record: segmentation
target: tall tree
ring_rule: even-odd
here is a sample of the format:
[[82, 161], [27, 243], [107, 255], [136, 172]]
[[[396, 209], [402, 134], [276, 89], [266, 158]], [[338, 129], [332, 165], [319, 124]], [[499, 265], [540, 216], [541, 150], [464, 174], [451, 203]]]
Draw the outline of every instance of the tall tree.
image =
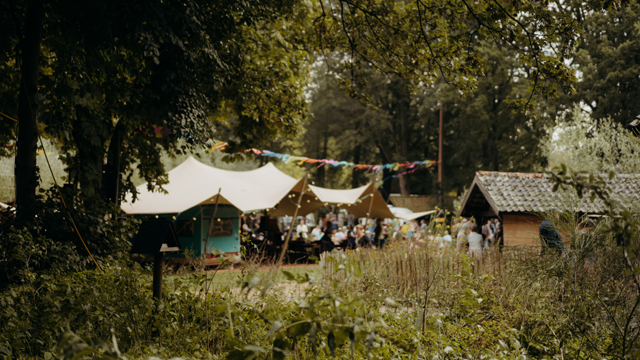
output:
[[36, 167], [36, 156], [37, 140], [36, 117], [38, 109], [38, 71], [40, 59], [44, 12], [44, 5], [42, 0], [33, 0], [27, 4], [25, 14], [24, 29], [21, 29], [14, 12], [13, 18], [19, 38], [17, 45], [20, 54], [16, 57], [16, 66], [19, 58], [20, 68], [20, 78], [18, 104], [18, 133], [15, 174], [16, 178], [16, 202], [25, 207], [19, 214], [22, 219], [27, 220], [34, 216], [35, 192], [38, 182]]
[[622, 7], [615, 7], [606, 12], [592, 12], [585, 16], [583, 24], [584, 33], [575, 60], [580, 72], [581, 78], [577, 85], [577, 96], [571, 101], [582, 101], [592, 109], [591, 115], [595, 120], [609, 117], [615, 121], [625, 124], [629, 123], [640, 111], [640, 53], [640, 4], [635, 3], [631, 5]]
[[[538, 142], [545, 133], [544, 125], [552, 123], [561, 104], [544, 100], [532, 111], [536, 116], [528, 119], [512, 110], [507, 100], [528, 98], [527, 68], [518, 67], [516, 51], [487, 41], [479, 53], [487, 66], [483, 77], [478, 78], [478, 91], [463, 96], [457, 88], [442, 82], [434, 86], [420, 86], [417, 94], [411, 95], [409, 81], [395, 77], [380, 76], [370, 71], [367, 90], [367, 107], [355, 100], [339, 94], [335, 73], [318, 71], [311, 99], [312, 118], [307, 122], [308, 129], [332, 129], [335, 144], [339, 144], [332, 155], [342, 160], [354, 161], [357, 153], [368, 154], [364, 162], [381, 163], [434, 159], [438, 157], [438, 141], [439, 103], [444, 103], [444, 191], [460, 191], [471, 182], [476, 170], [511, 171], [533, 171], [539, 168], [544, 160], [538, 148]], [[434, 171], [420, 170], [396, 178], [393, 189], [404, 194], [435, 194], [437, 190]], [[308, 136], [314, 136], [318, 131], [308, 131]], [[399, 171], [384, 177], [391, 180], [390, 175], [398, 175]]]
[[[15, 26], [0, 43], [4, 47], [17, 47], [21, 56], [17, 59], [10, 56], [1, 59], [3, 74], [19, 71], [26, 84], [24, 94], [32, 97], [29, 102], [21, 94], [18, 115], [20, 123], [18, 147], [16, 183], [21, 185], [17, 197], [19, 213], [27, 215], [32, 207], [37, 181], [24, 182], [26, 175], [35, 180], [35, 140], [36, 117], [47, 126], [47, 131], [57, 137], [67, 156], [71, 180], [77, 183], [86, 195], [96, 195], [101, 187], [104, 160], [119, 173], [138, 162], [142, 174], [152, 186], [162, 184], [164, 171], [160, 158], [161, 150], [178, 153], [190, 146], [200, 146], [214, 131], [212, 119], [217, 111], [231, 111], [239, 116], [235, 131], [238, 141], [230, 147], [248, 145], [291, 132], [304, 116], [305, 106], [303, 91], [306, 55], [299, 35], [283, 36], [284, 32], [306, 18], [306, 7], [289, 2], [254, 2], [168, 1], [152, 4], [124, 2], [85, 2], [73, 0], [47, 2], [27, 1], [0, 5], [1, 14], [10, 14]], [[27, 120], [21, 120], [27, 113], [27, 102], [34, 108]], [[187, 139], [186, 144], [176, 142], [179, 138]], [[134, 189], [129, 180], [124, 188]]]
[[[508, 100], [527, 98], [529, 84], [525, 77], [529, 69], [519, 67], [516, 60], [518, 53], [511, 49], [486, 42], [480, 52], [487, 66], [484, 77], [478, 78], [478, 92], [462, 96], [457, 89], [447, 85], [442, 85], [442, 91], [435, 95], [443, 102], [445, 111], [444, 164], [444, 180], [446, 189], [460, 191], [471, 183], [477, 170], [499, 171], [534, 171], [540, 169], [543, 161], [538, 145], [541, 137], [545, 135], [545, 125], [552, 124], [562, 104], [552, 101], [545, 101], [537, 97], [533, 99], [540, 101], [531, 113], [536, 117], [527, 118], [522, 114], [512, 111]], [[425, 111], [435, 111], [431, 104]]]

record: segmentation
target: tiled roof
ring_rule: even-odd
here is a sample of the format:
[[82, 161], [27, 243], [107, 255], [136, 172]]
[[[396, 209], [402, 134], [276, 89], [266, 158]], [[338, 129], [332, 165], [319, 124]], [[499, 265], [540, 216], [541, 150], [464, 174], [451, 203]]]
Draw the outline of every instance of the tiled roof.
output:
[[[546, 212], [552, 207], [563, 209], [573, 208], [575, 212], [590, 213], [602, 213], [606, 210], [604, 204], [600, 199], [596, 199], [592, 204], [589, 200], [589, 193], [580, 199], [572, 192], [562, 191], [552, 192], [554, 184], [546, 174], [528, 173], [486, 172], [477, 172], [474, 182], [479, 185], [484, 193], [488, 193], [490, 199], [486, 199], [501, 213], [506, 212]], [[625, 175], [621, 174], [615, 176], [612, 180], [608, 180], [608, 176], [603, 176], [614, 198], [627, 202], [632, 201], [640, 201], [640, 175]]]

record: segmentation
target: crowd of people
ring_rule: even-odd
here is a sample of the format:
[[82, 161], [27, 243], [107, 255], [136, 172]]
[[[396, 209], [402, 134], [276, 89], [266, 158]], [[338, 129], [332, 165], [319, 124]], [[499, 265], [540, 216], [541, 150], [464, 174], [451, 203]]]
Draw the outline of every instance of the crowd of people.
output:
[[488, 220], [481, 228], [471, 219], [461, 218], [452, 226], [452, 232], [456, 234], [455, 249], [458, 253], [467, 253], [472, 256], [477, 257], [481, 256], [484, 250], [496, 246], [501, 250], [504, 245], [503, 228], [501, 222], [496, 218]]
[[[320, 244], [323, 251], [335, 249], [381, 248], [392, 242], [406, 242], [413, 248], [427, 245], [436, 246], [445, 251], [453, 251], [479, 257], [488, 249], [496, 247], [501, 253], [504, 246], [503, 226], [498, 218], [487, 219], [480, 227], [473, 218], [454, 217], [449, 225], [445, 222], [429, 222], [425, 219], [405, 221], [395, 220], [369, 219], [364, 225], [352, 216], [345, 219], [346, 225], [339, 225], [336, 214], [327, 214], [314, 225], [309, 226], [304, 218], [296, 225], [291, 240]], [[256, 216], [249, 215], [242, 218], [241, 232], [258, 240], [268, 240], [266, 235], [271, 235], [281, 240], [288, 234], [289, 229], [281, 232], [277, 224], [271, 223], [268, 214], [260, 214]], [[540, 225], [539, 233], [543, 255], [549, 248], [561, 255], [567, 253], [560, 233], [555, 227], [560, 211], [552, 207], [553, 217], [546, 218]], [[588, 236], [596, 223], [591, 219], [587, 219], [580, 230], [579, 236]]]
[[[474, 219], [455, 218], [450, 226], [443, 222], [430, 223], [426, 220], [397, 221], [399, 220], [386, 221], [379, 219], [370, 219], [364, 226], [355, 219], [349, 219], [347, 225], [339, 226], [335, 214], [326, 214], [315, 226], [307, 224], [306, 219], [299, 220], [298, 225], [292, 224], [294, 230], [291, 240], [304, 242], [321, 244], [322, 249], [329, 251], [335, 249], [381, 248], [392, 242], [407, 242], [412, 247], [428, 245], [434, 245], [444, 250], [455, 251], [459, 253], [467, 253], [472, 256], [480, 256], [487, 249], [496, 246], [501, 250], [503, 246], [503, 226], [497, 218], [488, 220], [484, 225], [478, 226]], [[242, 232], [253, 234], [258, 238], [266, 226], [267, 216], [263, 215], [258, 218], [247, 217], [242, 225]], [[284, 236], [288, 233], [288, 229], [280, 234]]]

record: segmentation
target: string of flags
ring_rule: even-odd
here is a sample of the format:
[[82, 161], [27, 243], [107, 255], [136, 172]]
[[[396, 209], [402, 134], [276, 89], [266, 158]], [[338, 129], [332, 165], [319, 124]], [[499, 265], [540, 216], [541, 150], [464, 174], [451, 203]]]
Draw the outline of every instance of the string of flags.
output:
[[[280, 159], [285, 163], [297, 163], [297, 167], [306, 164], [311, 164], [315, 165], [319, 168], [326, 165], [334, 167], [342, 166], [351, 167], [355, 170], [364, 170], [378, 173], [386, 169], [396, 171], [406, 170], [403, 173], [394, 175], [393, 177], [401, 176], [415, 171], [420, 168], [428, 168], [437, 164], [436, 161], [430, 160], [407, 162], [400, 162], [374, 165], [368, 164], [356, 164], [352, 162], [344, 161], [339, 161], [331, 159], [317, 159], [273, 152], [268, 150], [252, 149], [245, 149], [243, 153], [252, 153], [256, 155]], [[223, 150], [229, 143], [211, 140], [206, 143], [210, 147], [209, 154], [215, 150]]]

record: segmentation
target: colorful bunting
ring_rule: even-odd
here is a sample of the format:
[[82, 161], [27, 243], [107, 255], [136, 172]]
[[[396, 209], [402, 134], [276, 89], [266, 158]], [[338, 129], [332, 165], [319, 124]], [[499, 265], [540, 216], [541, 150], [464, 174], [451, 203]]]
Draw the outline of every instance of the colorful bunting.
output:
[[[381, 164], [380, 165], [358, 164], [345, 161], [338, 161], [331, 159], [315, 159], [302, 156], [297, 156], [277, 153], [267, 150], [251, 149], [247, 149], [243, 152], [263, 156], [281, 159], [285, 163], [296, 163], [297, 167], [306, 163], [315, 165], [319, 168], [326, 165], [334, 167], [341, 166], [351, 167], [355, 170], [361, 170], [370, 171], [374, 173], [379, 173], [386, 169], [395, 171], [408, 170], [400, 174], [394, 175], [393, 177], [399, 176], [413, 172], [419, 168], [428, 168], [435, 165], [436, 161], [429, 160], [409, 162]], [[209, 140], [206, 145], [211, 146], [209, 153], [217, 149], [223, 150], [228, 144], [224, 142]]]

